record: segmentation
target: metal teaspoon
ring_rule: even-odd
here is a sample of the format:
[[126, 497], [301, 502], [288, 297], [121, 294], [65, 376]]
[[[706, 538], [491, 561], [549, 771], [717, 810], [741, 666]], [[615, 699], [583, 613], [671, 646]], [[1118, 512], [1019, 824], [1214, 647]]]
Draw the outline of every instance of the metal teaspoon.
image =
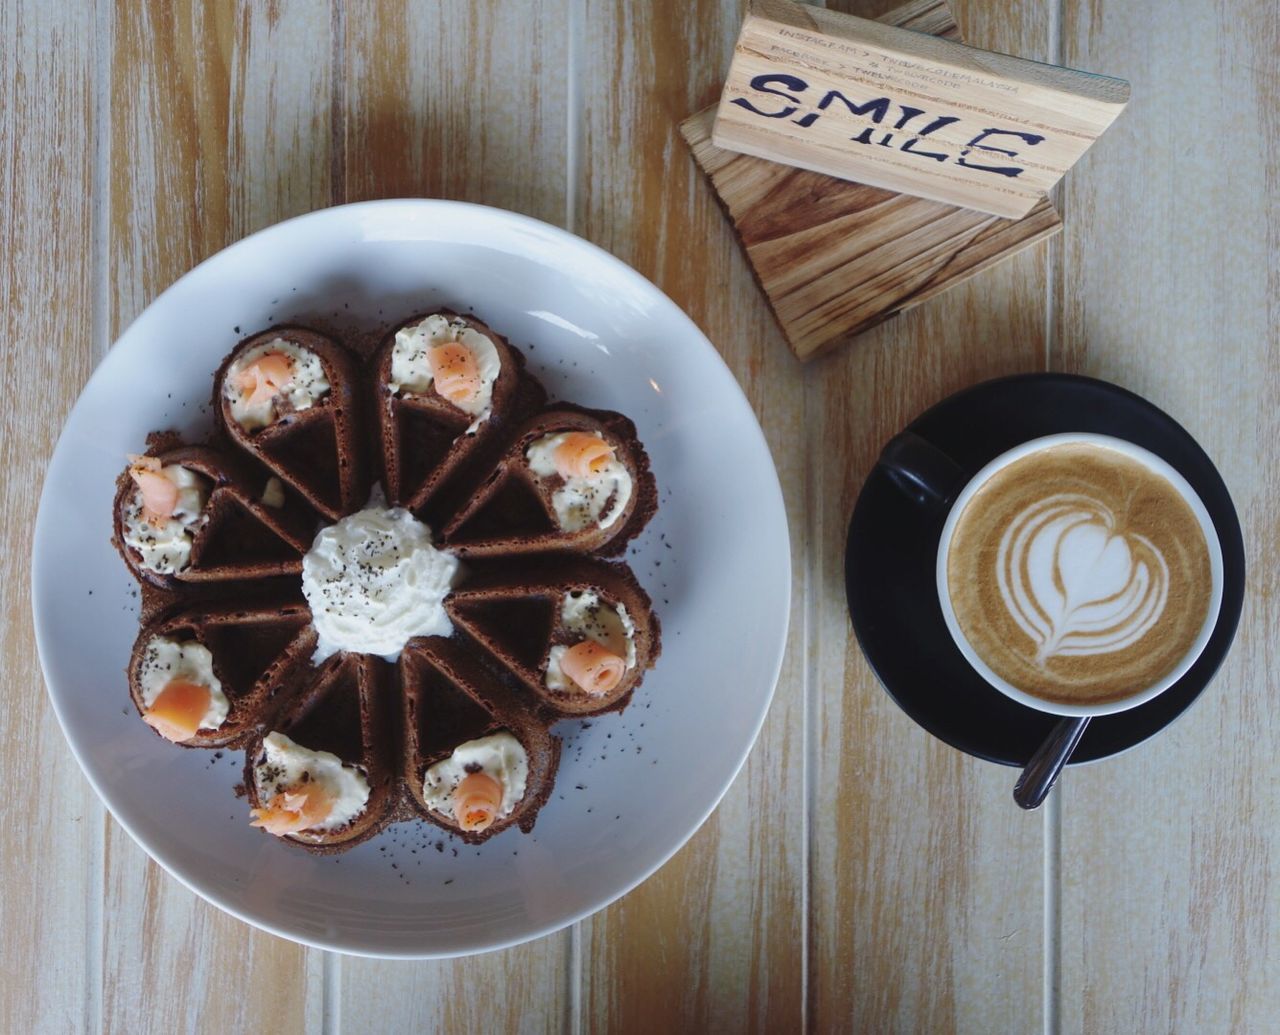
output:
[[1062, 718], [1027, 763], [1015, 785], [1013, 793], [1014, 800], [1022, 809], [1033, 810], [1042, 804], [1077, 745], [1090, 721], [1090, 716]]

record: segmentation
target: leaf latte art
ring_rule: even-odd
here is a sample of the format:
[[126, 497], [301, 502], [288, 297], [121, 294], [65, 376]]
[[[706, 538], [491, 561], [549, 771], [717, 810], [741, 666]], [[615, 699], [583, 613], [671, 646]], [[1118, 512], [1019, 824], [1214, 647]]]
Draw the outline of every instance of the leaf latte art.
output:
[[1174, 674], [1194, 647], [1206, 622], [1214, 587], [1209, 548], [1202, 526], [1186, 499], [1168, 479], [1123, 452], [1092, 443], [1070, 441], [1043, 447], [997, 469], [960, 504], [945, 555], [946, 588], [957, 633], [991, 675], [1031, 697], [1062, 704], [1100, 705], [1140, 694]]
[[1080, 494], [1056, 494], [1030, 506], [1017, 515], [1000, 539], [996, 560], [996, 573], [1002, 600], [1019, 627], [1037, 644], [1036, 662], [1041, 666], [1052, 656], [1089, 655], [1118, 651], [1133, 645], [1157, 623], [1168, 599], [1169, 569], [1160, 551], [1144, 535], [1117, 533], [1115, 516], [1104, 503]]

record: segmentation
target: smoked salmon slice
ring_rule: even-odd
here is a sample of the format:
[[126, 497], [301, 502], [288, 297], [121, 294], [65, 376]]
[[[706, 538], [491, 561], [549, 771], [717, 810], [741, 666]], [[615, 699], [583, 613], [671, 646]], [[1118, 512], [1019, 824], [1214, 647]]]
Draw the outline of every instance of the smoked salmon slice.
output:
[[467, 347], [457, 342], [451, 342], [429, 349], [428, 356], [436, 389], [442, 397], [459, 406], [474, 401], [481, 389], [481, 381], [474, 355]]
[[293, 361], [288, 356], [280, 352], [267, 352], [247, 364], [237, 375], [236, 385], [247, 397], [246, 402], [251, 405], [256, 405], [272, 398], [282, 389], [292, 382], [294, 375]]
[[565, 478], [574, 477], [583, 478], [600, 472], [614, 457], [614, 449], [601, 438], [591, 434], [582, 432], [572, 432], [565, 434], [560, 444], [554, 450], [553, 459], [558, 473]]
[[158, 458], [146, 456], [131, 455], [129, 473], [142, 495], [144, 517], [151, 525], [158, 525], [169, 519], [175, 511], [178, 499], [178, 487], [163, 473], [162, 466]]
[[617, 686], [625, 671], [625, 660], [595, 641], [587, 639], [569, 648], [561, 658], [561, 668], [565, 675], [588, 694], [594, 696], [606, 694]]
[[162, 689], [144, 715], [144, 720], [163, 736], [173, 742], [181, 742], [190, 739], [199, 729], [201, 720], [209, 709], [211, 690], [203, 685], [184, 680], [173, 680]]
[[305, 784], [298, 784], [277, 793], [265, 807], [251, 809], [251, 826], [261, 828], [276, 836], [281, 836], [306, 830], [324, 821], [332, 810], [333, 800], [330, 793], [313, 781]]
[[455, 818], [463, 831], [482, 831], [492, 824], [501, 805], [503, 794], [503, 787], [495, 778], [484, 772], [474, 772], [464, 777], [455, 788], [452, 798]]

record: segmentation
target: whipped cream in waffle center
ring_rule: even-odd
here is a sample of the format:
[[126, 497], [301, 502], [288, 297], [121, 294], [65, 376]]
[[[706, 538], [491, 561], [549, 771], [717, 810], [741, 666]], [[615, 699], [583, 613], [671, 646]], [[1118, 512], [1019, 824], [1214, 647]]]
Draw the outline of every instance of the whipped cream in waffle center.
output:
[[409, 639], [420, 636], [450, 636], [454, 630], [442, 603], [461, 575], [458, 558], [433, 546], [430, 529], [403, 508], [386, 508], [381, 492], [376, 490], [367, 507], [321, 530], [303, 561], [302, 589], [311, 609], [319, 642], [313, 659], [316, 663], [340, 651], [374, 654], [394, 662]]

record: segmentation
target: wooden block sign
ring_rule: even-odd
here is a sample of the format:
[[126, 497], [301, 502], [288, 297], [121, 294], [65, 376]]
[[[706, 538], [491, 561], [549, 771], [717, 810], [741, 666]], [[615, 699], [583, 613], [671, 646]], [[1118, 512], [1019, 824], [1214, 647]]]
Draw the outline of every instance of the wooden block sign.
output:
[[[1047, 196], [1024, 217], [1014, 220], [866, 185], [716, 147], [711, 138], [716, 109], [713, 105], [683, 121], [681, 131], [727, 212], [790, 347], [804, 361], [844, 344], [866, 329], [939, 296], [957, 284], [1059, 231], [1062, 223]], [[945, 0], [913, 0], [881, 17], [882, 22], [957, 40], [960, 33]]]
[[1129, 84], [1120, 80], [979, 50], [953, 41], [786, 0], [753, 0], [739, 37], [717, 113], [712, 136], [715, 146], [894, 191], [1011, 218], [1027, 214], [1121, 112], [1128, 99]]

